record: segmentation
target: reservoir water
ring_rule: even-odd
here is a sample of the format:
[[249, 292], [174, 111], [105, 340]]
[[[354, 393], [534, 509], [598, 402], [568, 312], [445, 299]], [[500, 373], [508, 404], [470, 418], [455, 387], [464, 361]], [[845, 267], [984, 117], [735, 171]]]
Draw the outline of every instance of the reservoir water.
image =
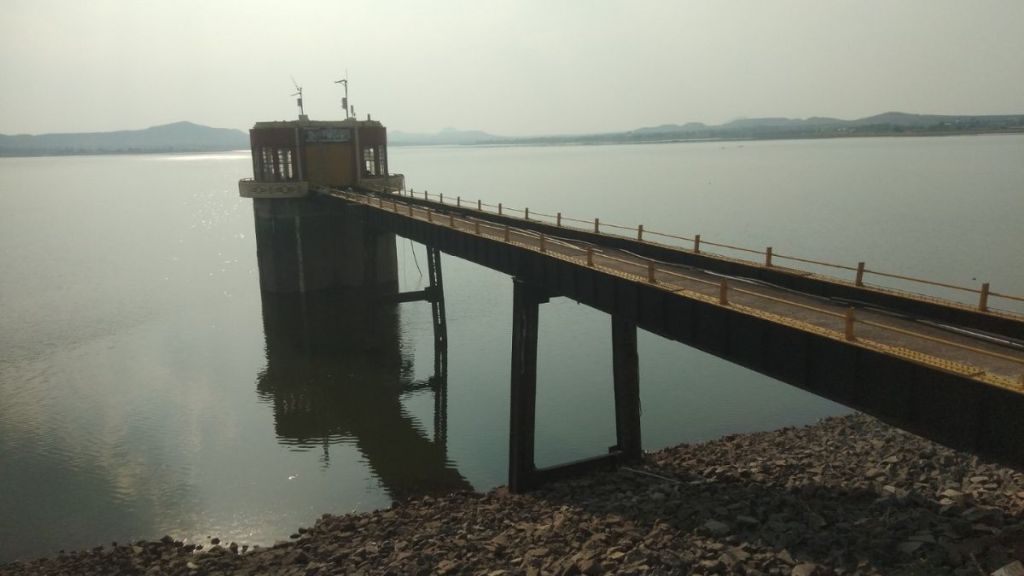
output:
[[[510, 278], [454, 258], [444, 257], [449, 347], [446, 402], [438, 402], [429, 384], [435, 375], [429, 305], [415, 302], [375, 313], [330, 301], [260, 297], [250, 201], [237, 197], [236, 181], [252, 175], [248, 151], [224, 154], [0, 159], [0, 561], [167, 534], [202, 543], [209, 535], [241, 543], [272, 544], [325, 512], [365, 511], [386, 506], [395, 498], [449, 489], [488, 489], [504, 483], [506, 474], [511, 293]], [[851, 265], [863, 260], [874, 269], [971, 286], [987, 281], [999, 293], [1024, 294], [1021, 246], [1024, 236], [1024, 135], [962, 137], [502, 148], [392, 148], [390, 164], [415, 189], [514, 207], [663, 231]], [[673, 342], [640, 333], [644, 445], [648, 449], [735, 433], [809, 423], [847, 409]], [[609, 318], [585, 307], [559, 298], [541, 308], [537, 458], [542, 465], [603, 453], [614, 441]], [[416, 290], [427, 284], [423, 247], [398, 239], [400, 288]]]

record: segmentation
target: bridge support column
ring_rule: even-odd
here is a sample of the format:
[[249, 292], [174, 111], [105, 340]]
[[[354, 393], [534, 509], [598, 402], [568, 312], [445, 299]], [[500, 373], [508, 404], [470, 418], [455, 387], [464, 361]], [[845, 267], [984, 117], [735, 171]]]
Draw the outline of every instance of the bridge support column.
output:
[[617, 444], [607, 454], [540, 469], [535, 464], [536, 399], [539, 311], [540, 304], [547, 302], [549, 297], [545, 289], [518, 277], [514, 279], [513, 304], [509, 462], [509, 491], [520, 494], [547, 482], [597, 470], [611, 470], [620, 462], [639, 461], [642, 457], [637, 340], [635, 322], [613, 315], [612, 326], [615, 411]]
[[536, 407], [537, 356], [537, 347], [539, 316], [539, 305], [547, 301], [547, 297], [542, 288], [528, 283], [520, 278], [514, 278], [512, 337], [509, 469], [509, 489], [514, 493], [520, 493], [530, 489], [534, 483], [536, 471], [534, 458]]
[[442, 270], [441, 265], [441, 251], [427, 245], [427, 262], [430, 291], [429, 300], [431, 304], [435, 354], [435, 375], [447, 374], [447, 332]]
[[428, 301], [431, 305], [434, 342], [434, 375], [428, 379], [434, 394], [434, 442], [446, 447], [447, 437], [447, 330], [443, 280], [441, 262], [441, 250], [426, 244], [426, 249], [429, 285], [423, 290], [384, 295], [378, 298], [378, 302], [402, 303], [421, 301]]
[[441, 263], [441, 251], [427, 245], [427, 260], [429, 284], [429, 294], [428, 299], [431, 304], [434, 341], [434, 374], [433, 387], [435, 404], [434, 421], [435, 442], [440, 442], [443, 446], [447, 446], [447, 331], [443, 281]]
[[637, 346], [637, 328], [635, 323], [613, 314], [612, 319], [612, 339], [615, 412], [617, 445], [614, 447], [624, 461], [639, 461], [642, 457], [641, 426], [641, 414], [639, 390], [639, 364]]

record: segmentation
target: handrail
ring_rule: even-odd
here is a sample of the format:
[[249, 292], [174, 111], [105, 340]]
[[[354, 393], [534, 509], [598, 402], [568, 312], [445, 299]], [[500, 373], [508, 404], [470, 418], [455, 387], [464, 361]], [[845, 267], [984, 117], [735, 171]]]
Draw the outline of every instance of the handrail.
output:
[[988, 296], [993, 296], [1006, 299], [1020, 302], [1024, 302], [1024, 296], [1018, 296], [1003, 294], [992, 291], [990, 291]]
[[763, 255], [767, 252], [758, 250], [735, 246], [721, 243], [717, 243], [702, 239], [701, 241], [701, 245], [707, 245], [719, 247], [749, 253]]
[[562, 220], [565, 221], [578, 223], [585, 224], [591, 224], [594, 222], [591, 220], [584, 220], [570, 217], [562, 215]]
[[645, 234], [647, 234], [680, 240], [687, 242], [693, 242], [694, 238], [690, 237], [686, 237], [673, 234], [666, 233], [650, 230], [645, 229]]
[[880, 276], [907, 281], [918, 282], [946, 288], [958, 290], [980, 294], [982, 291], [977, 289], [950, 284], [940, 282], [921, 279], [913, 277], [865, 269], [864, 272], [874, 274]]
[[636, 231], [637, 229], [635, 228], [624, 226], [614, 224], [602, 221], [601, 224], [602, 227], [607, 227], [625, 230]]
[[[604, 232], [609, 229], [631, 232], [630, 239], [651, 244], [645, 237], [653, 236], [694, 243], [693, 249], [682, 246], [669, 246], [674, 249], [692, 253], [706, 254], [729, 258], [714, 251], [709, 252], [703, 249], [710, 246], [765, 257], [763, 262], [745, 260], [756, 265], [768, 268], [774, 267], [772, 261], [780, 259], [856, 273], [856, 280], [852, 282], [836, 277], [822, 276], [834, 281], [866, 287], [863, 278], [866, 274], [975, 294], [982, 296], [975, 309], [985, 312], [997, 312], [1020, 317], [1020, 313], [989, 307], [988, 300], [995, 298], [1024, 303], [1024, 296], [1014, 295], [993, 291], [984, 284], [981, 289], [869, 269], [861, 263], [856, 267], [774, 252], [770, 249], [760, 250], [706, 240], [697, 235], [693, 238], [649, 229], [642, 226], [632, 227], [601, 221], [598, 226], [598, 219], [580, 219], [559, 213], [555, 215], [532, 211], [528, 208], [518, 209], [500, 204], [489, 204], [480, 200], [475, 201], [460, 200], [460, 207], [466, 210], [474, 210], [476, 205], [485, 212], [484, 208], [496, 209], [498, 214], [519, 219], [514, 213], [531, 216], [525, 219], [536, 221], [536, 217], [557, 219], [558, 226], [568, 223], [587, 225], [584, 231], [621, 237], [627, 236]], [[909, 295], [959, 305], [966, 305], [956, 301], [933, 297], [919, 292], [899, 291]], [[431, 195], [443, 200], [443, 195], [432, 194], [424, 190], [422, 198], [447, 206], [454, 204], [431, 200]], [[408, 197], [416, 199], [421, 198], [410, 188]], [[888, 287], [879, 286], [882, 290], [894, 290]], [[800, 271], [814, 273], [806, 270]]]
[[858, 268], [810, 259], [786, 255], [775, 252], [773, 254], [774, 258], [790, 260], [826, 267], [831, 267], [856, 272]]
[[[659, 236], [689, 242], [698, 242], [701, 247], [710, 246], [768, 257], [770, 253], [772, 257], [782, 259], [858, 273], [862, 281], [862, 274], [868, 274], [939, 287], [958, 290], [979, 295], [983, 294], [990, 298], [999, 298], [1019, 302], [1024, 302], [1024, 296], [1011, 295], [994, 291], [967, 287], [920, 278], [883, 272], [866, 268], [861, 266], [855, 267], [777, 253], [771, 253], [767, 250], [759, 250], [733, 245], [700, 239], [699, 235], [693, 238], [643, 228], [643, 234]], [[642, 228], [623, 226], [606, 222], [601, 222], [601, 229], [610, 228], [635, 232], [639, 232]], [[596, 223], [592, 220], [586, 220], [560, 215], [560, 221], [590, 225]], [[983, 311], [988, 311], [987, 302], [978, 307]], [[755, 264], [771, 266], [770, 264], [755, 262]], [[854, 283], [854, 285], [863, 285], [863, 281]], [[833, 278], [838, 281], [849, 283], [839, 278]], [[687, 251], [692, 251], [685, 248], [678, 248]]]

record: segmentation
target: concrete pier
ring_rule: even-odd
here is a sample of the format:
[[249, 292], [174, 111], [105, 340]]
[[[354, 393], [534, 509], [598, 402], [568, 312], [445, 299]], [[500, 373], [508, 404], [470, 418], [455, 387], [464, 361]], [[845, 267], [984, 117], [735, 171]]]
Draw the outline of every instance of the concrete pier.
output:
[[539, 322], [539, 305], [549, 301], [542, 288], [515, 277], [513, 294], [512, 350], [509, 451], [509, 487], [512, 492], [523, 492], [531, 488], [536, 482], [536, 470], [534, 457], [535, 445], [537, 362], [537, 342]]
[[254, 198], [253, 203], [261, 289], [277, 293], [299, 293], [339, 289], [367, 289], [379, 295], [397, 293], [397, 264], [395, 234], [370, 227], [363, 214], [365, 207], [317, 197], [299, 198]]
[[617, 444], [615, 448], [626, 462], [636, 462], [641, 460], [643, 455], [641, 436], [641, 413], [639, 383], [639, 361], [637, 343], [637, 328], [636, 324], [617, 315], [612, 315], [612, 342], [616, 432]]

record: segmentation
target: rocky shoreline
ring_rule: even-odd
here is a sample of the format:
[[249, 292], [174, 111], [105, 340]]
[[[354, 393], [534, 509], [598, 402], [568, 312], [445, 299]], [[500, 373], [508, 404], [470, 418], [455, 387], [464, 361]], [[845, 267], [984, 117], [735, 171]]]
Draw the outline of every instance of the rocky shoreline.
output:
[[495, 576], [558, 574], [722, 574], [816, 576], [833, 574], [982, 575], [1014, 576], [1024, 573], [1024, 474], [941, 447], [861, 415], [826, 419], [813, 426], [726, 437], [708, 443], [679, 446], [648, 454], [645, 464], [557, 483], [527, 495], [511, 495], [501, 488], [485, 494], [462, 493], [436, 498], [424, 497], [396, 504], [390, 509], [355, 515], [324, 515], [314, 525], [273, 546], [250, 548], [213, 539], [204, 546], [177, 542], [167, 536], [161, 541], [114, 544], [37, 560], [0, 565], [0, 575], [45, 574], [157, 574], [204, 575], [229, 574], [477, 574]]

